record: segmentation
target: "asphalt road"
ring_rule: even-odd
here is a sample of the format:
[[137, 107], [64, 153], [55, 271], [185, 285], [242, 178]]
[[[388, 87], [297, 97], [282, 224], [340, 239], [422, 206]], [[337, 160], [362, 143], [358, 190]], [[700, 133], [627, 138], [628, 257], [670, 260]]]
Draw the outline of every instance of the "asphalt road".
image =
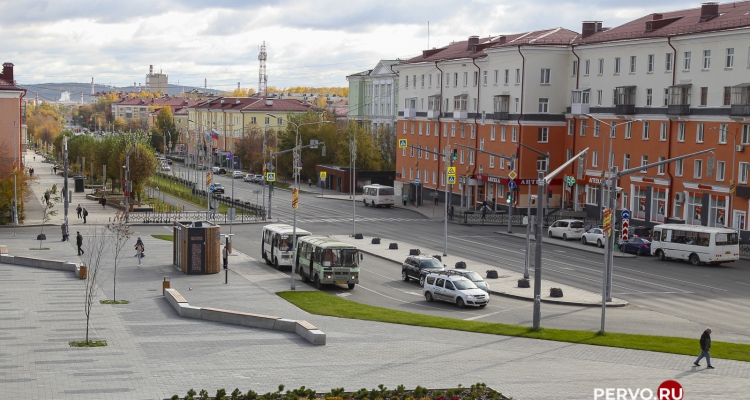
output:
[[[630, 301], [631, 307], [607, 310], [607, 330], [626, 332], [635, 330], [645, 333], [663, 334], [664, 330], [678, 332], [698, 326], [709, 326], [734, 340], [750, 343], [750, 263], [743, 260], [721, 266], [693, 266], [688, 263], [669, 261], [662, 262], [652, 257], [614, 258], [613, 296]], [[485, 310], [459, 310], [450, 304], [426, 303], [417, 284], [400, 282], [400, 266], [369, 256], [363, 266], [362, 285], [352, 291], [331, 287], [328, 291], [364, 303], [431, 314], [518, 324], [531, 324], [531, 302], [494, 296]], [[354, 207], [356, 211], [356, 232], [388, 239], [408, 241], [420, 247], [443, 248], [443, 222], [431, 220], [416, 212], [399, 208], [377, 209], [357, 203]], [[493, 233], [498, 227], [449, 225], [449, 252], [476, 261], [520, 272], [524, 269], [524, 240]], [[602, 286], [602, 255], [551, 245], [543, 247], [543, 278], [599, 293]], [[352, 234], [352, 202], [316, 198], [316, 194], [302, 192], [297, 214], [298, 226], [317, 234]], [[599, 330], [600, 308], [542, 305], [543, 326]], [[235, 226], [234, 248], [254, 257], [258, 257], [260, 229], [257, 225]], [[275, 190], [273, 200], [273, 216], [283, 222], [292, 223], [291, 195], [289, 191]], [[251, 192], [261, 189], [260, 185], [235, 179], [235, 196], [253, 202], [256, 196]], [[229, 195], [232, 179], [216, 175], [215, 180], [224, 184]], [[695, 331], [688, 331], [685, 336], [695, 336]]]

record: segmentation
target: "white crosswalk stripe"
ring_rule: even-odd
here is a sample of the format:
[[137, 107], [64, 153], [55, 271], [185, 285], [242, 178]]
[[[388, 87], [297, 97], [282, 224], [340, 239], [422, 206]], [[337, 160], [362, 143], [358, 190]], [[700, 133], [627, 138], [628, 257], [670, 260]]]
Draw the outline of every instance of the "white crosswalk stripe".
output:
[[[430, 221], [429, 219], [419, 218], [413, 219], [415, 218], [357, 218], [356, 222], [391, 222], [398, 221], [403, 222], [426, 221]], [[331, 223], [336, 222], [350, 222], [352, 218], [330, 218], [328, 219], [297, 219], [297, 223], [310, 223], [327, 222]], [[293, 219], [278, 218], [278, 221], [285, 223], [292, 222]]]

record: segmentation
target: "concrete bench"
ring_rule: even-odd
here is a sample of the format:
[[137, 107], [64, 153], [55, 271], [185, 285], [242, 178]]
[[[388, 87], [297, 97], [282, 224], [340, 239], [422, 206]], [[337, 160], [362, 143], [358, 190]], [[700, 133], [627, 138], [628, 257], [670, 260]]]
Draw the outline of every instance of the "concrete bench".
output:
[[76, 272], [77, 264], [61, 261], [37, 258], [18, 256], [10, 256], [6, 254], [0, 254], [0, 263], [19, 265], [40, 268]]
[[8, 254], [8, 250], [7, 245], [0, 245], [0, 254]]
[[240, 325], [266, 329], [274, 329], [274, 322], [279, 319], [279, 317], [256, 314], [227, 310], [204, 307], [201, 310], [201, 318], [203, 319]]
[[296, 333], [310, 342], [317, 345], [325, 345], [326, 341], [326, 337], [325, 333], [319, 330], [313, 325], [308, 322], [303, 320], [298, 320], [296, 326]]

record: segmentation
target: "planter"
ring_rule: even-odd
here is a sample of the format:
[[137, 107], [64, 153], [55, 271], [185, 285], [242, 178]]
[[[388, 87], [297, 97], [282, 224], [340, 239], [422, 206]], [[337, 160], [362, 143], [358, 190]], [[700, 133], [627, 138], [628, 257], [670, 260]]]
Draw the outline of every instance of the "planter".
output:
[[519, 279], [517, 282], [517, 286], [520, 288], [530, 288], [530, 283], [528, 279]]
[[46, 240], [46, 234], [40, 234], [38, 235], [36, 240], [43, 241], [41, 240]]
[[563, 297], [563, 292], [561, 288], [551, 288], [550, 291], [550, 297], [560, 298]]
[[354, 236], [355, 239], [363, 239], [363, 234], [359, 233], [356, 233]]
[[486, 277], [489, 279], [496, 279], [498, 278], [498, 274], [496, 270], [487, 270], [486, 273]]
[[458, 261], [460, 262], [455, 263], [455, 268], [458, 269], [466, 269], [466, 263], [463, 261]]
[[371, 243], [374, 244], [380, 244], [381, 239], [379, 238], [372, 238]]
[[398, 249], [398, 244], [396, 243], [390, 243], [389, 245], [389, 249]]
[[410, 249], [409, 251], [409, 255], [420, 255], [420, 250], [418, 249]]

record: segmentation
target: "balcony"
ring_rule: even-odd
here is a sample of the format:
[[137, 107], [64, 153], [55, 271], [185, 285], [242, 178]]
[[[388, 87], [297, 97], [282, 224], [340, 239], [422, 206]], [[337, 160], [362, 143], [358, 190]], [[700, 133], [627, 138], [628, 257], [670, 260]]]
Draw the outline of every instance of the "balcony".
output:
[[403, 114], [404, 118], [415, 118], [416, 116], [416, 108], [405, 108]]
[[416, 107], [417, 103], [417, 99], [415, 98], [406, 98], [405, 101], [404, 105], [404, 110], [403, 114], [404, 118], [415, 118], [417, 113]]
[[746, 104], [732, 104], [730, 110], [730, 116], [750, 116], [750, 105]]
[[589, 114], [589, 108], [590, 89], [573, 90], [571, 96], [571, 114], [577, 115], [584, 114]]
[[742, 84], [736, 85], [731, 88], [731, 103], [730, 116], [750, 116], [750, 83], [744, 83]]
[[427, 118], [431, 119], [435, 119], [440, 117], [440, 111], [438, 110], [428, 110], [427, 113]]
[[494, 113], [494, 119], [497, 120], [509, 120], [510, 114], [509, 112], [505, 111], [499, 111]]
[[571, 106], [571, 114], [588, 114], [590, 109], [590, 105], [589, 104], [577, 103], [572, 103]]
[[635, 113], [635, 105], [633, 104], [617, 104], [615, 107], [615, 114], [618, 115], [634, 115]]
[[465, 110], [454, 110], [453, 112], [453, 116], [452, 118], [457, 120], [461, 119], [465, 119], [468, 118], [468, 112]]
[[468, 118], [467, 106], [468, 100], [468, 95], [462, 94], [463, 95], [454, 96], [454, 106], [453, 119], [459, 120]]
[[669, 104], [667, 110], [667, 115], [678, 116], [685, 115], [689, 115], [690, 113], [690, 105], [688, 104], [681, 104], [677, 105]]

